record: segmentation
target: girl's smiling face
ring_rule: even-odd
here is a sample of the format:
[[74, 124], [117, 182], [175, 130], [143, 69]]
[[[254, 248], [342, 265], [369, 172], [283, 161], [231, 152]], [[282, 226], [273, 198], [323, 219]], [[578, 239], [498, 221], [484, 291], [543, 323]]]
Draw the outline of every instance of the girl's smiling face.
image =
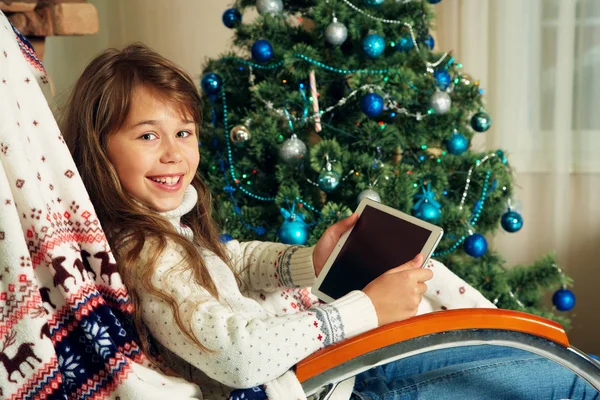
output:
[[133, 101], [128, 115], [121, 128], [107, 136], [106, 153], [117, 173], [124, 190], [132, 197], [155, 211], [162, 212], [174, 210], [181, 204], [185, 190], [195, 175], [199, 162], [198, 135], [196, 121], [184, 113], [179, 105], [171, 103], [151, 89], [144, 86], [137, 86], [133, 92]]

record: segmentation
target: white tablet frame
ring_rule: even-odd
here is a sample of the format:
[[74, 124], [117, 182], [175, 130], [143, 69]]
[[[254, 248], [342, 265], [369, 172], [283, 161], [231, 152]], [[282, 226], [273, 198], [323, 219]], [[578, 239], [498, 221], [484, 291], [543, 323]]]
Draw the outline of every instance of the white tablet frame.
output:
[[[364, 198], [358, 206], [355, 212], [359, 214], [359, 218], [363, 211], [367, 205], [418, 226], [430, 231], [430, 235], [428, 239], [420, 252], [425, 258], [422, 266], [426, 265], [442, 237], [444, 232], [442, 228], [430, 223], [370, 199]], [[316, 280], [311, 290], [314, 295], [324, 302], [329, 303], [335, 300], [325, 293], [320, 291], [320, 287], [334, 262], [354, 228], [354, 226], [341, 236]]]

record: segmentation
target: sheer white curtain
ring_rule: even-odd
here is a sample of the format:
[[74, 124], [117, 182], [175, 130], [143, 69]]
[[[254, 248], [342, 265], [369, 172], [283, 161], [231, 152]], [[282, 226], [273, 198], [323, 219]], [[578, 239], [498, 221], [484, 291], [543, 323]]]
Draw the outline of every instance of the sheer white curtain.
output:
[[529, 262], [554, 249], [562, 266], [576, 281], [573, 289], [577, 298], [577, 305], [571, 314], [574, 328], [570, 335], [575, 344], [586, 351], [600, 353], [600, 327], [596, 309], [600, 300], [600, 156], [600, 0], [446, 0], [437, 5], [438, 17], [437, 41], [442, 49], [454, 49], [454, 55], [464, 66], [465, 71], [481, 81], [488, 109], [494, 120], [493, 129], [476, 137], [473, 144], [478, 149], [505, 149], [515, 173], [516, 196], [522, 205], [524, 228], [514, 235], [499, 231], [492, 243], [511, 264]]

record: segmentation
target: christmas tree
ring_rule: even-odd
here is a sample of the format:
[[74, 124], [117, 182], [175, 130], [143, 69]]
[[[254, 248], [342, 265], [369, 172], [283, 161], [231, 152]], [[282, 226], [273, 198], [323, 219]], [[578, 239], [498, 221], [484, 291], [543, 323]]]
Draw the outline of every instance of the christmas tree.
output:
[[[473, 136], [487, 132], [493, 122], [485, 109], [479, 82], [470, 77], [449, 52], [435, 50], [432, 36], [433, 6], [441, 0], [237, 0], [231, 9], [224, 10], [223, 23], [235, 31], [234, 44], [239, 50], [208, 61], [200, 83], [206, 97], [204, 129], [201, 138], [201, 171], [214, 195], [215, 217], [223, 228], [222, 240], [264, 240], [313, 245], [328, 226], [350, 215], [364, 196], [443, 227], [446, 234], [433, 255], [500, 307], [524, 311], [554, 319], [568, 327], [569, 319], [543, 306], [543, 292], [559, 288], [552, 301], [562, 312], [572, 308], [575, 296], [565, 287], [571, 282], [557, 266], [551, 254], [529, 266], [506, 267], [501, 256], [488, 248], [485, 236], [501, 227], [508, 232], [518, 232], [524, 221], [513, 205], [513, 180], [509, 161], [502, 150], [475, 152], [468, 149]], [[260, 16], [251, 22], [243, 22], [243, 13], [254, 6]]]

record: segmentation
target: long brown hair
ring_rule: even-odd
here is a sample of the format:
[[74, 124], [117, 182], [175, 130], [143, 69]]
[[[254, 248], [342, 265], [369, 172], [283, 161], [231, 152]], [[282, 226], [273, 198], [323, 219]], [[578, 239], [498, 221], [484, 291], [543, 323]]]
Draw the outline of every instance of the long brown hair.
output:
[[[211, 216], [211, 195], [197, 173], [191, 183], [199, 193], [196, 208], [182, 217], [182, 221], [194, 231], [193, 243], [177, 233], [170, 222], [133, 199], [124, 192], [115, 169], [106, 155], [106, 144], [108, 136], [120, 128], [128, 116], [132, 101], [132, 93], [139, 84], [154, 90], [165, 99], [179, 106], [183, 114], [192, 117], [199, 133], [201, 120], [201, 98], [190, 76], [179, 67], [142, 44], [132, 44], [122, 50], [108, 49], [91, 61], [76, 83], [61, 120], [62, 132], [114, 252], [120, 274], [131, 296], [134, 306], [134, 323], [140, 337], [140, 345], [145, 354], [163, 370], [168, 370], [154, 353], [149, 332], [142, 321], [139, 295], [140, 291], [146, 291], [164, 300], [171, 308], [177, 324], [186, 337], [201, 349], [206, 350], [191, 331], [191, 320], [180, 315], [175, 298], [168, 292], [152, 284], [151, 279], [156, 267], [155, 261], [164, 250], [169, 239], [184, 250], [185, 260], [177, 269], [190, 270], [195, 281], [216, 297], [217, 291], [198, 249], [207, 249], [228, 263], [225, 251], [219, 241], [217, 227]], [[140, 263], [141, 255], [146, 262]]]

